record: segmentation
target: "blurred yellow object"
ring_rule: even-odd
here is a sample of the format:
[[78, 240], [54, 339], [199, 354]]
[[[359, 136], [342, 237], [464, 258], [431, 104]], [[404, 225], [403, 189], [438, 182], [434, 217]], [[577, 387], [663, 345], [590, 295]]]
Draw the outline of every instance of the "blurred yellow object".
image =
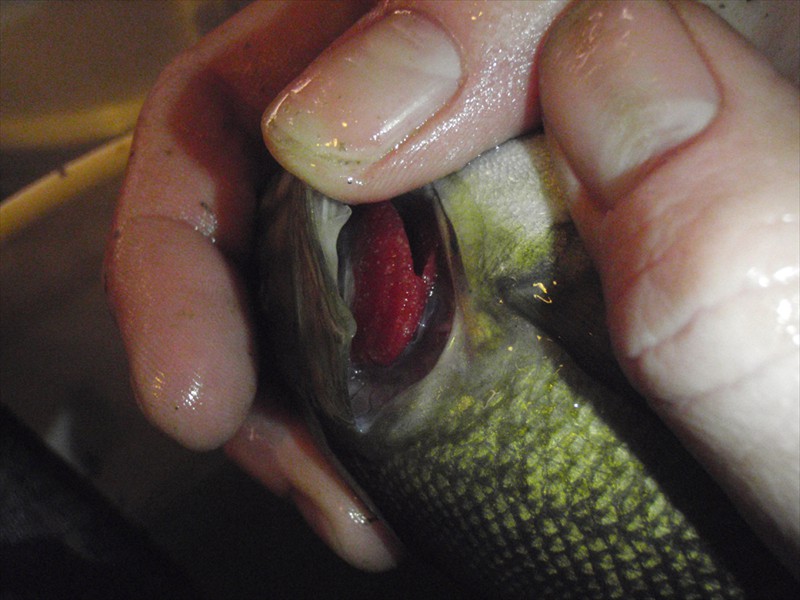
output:
[[162, 70], [172, 59], [245, 4], [244, 0], [0, 0], [0, 198], [13, 193], [61, 165], [116, 137], [132, 130], [145, 97]]
[[180, 51], [194, 43], [212, 27], [228, 16], [241, 4], [222, 0], [173, 0], [166, 2], [145, 0], [64, 2], [60, 0], [3, 0], [0, 24], [0, 71], [3, 77], [0, 92], [0, 147], [7, 149], [63, 146], [95, 142], [121, 134], [132, 128], [145, 95], [161, 70]]
[[0, 244], [25, 231], [28, 226], [39, 218], [48, 214], [55, 208], [73, 199], [78, 198], [87, 190], [112, 179], [121, 177], [126, 166], [132, 140], [132, 133], [117, 138], [82, 156], [44, 177], [3, 201], [0, 205]]

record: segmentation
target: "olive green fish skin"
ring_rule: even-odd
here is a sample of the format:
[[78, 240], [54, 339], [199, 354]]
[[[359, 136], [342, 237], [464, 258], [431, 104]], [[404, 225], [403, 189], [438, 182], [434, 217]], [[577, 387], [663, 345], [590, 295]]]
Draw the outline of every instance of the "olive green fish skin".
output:
[[[285, 341], [275, 349], [297, 394], [332, 452], [390, 525], [410, 547], [429, 556], [478, 597], [585, 598], [795, 598], [797, 584], [752, 535], [714, 483], [628, 387], [608, 354], [599, 286], [559, 200], [543, 140], [534, 138], [507, 144], [433, 186], [450, 221], [442, 235], [453, 235], [458, 252], [449, 257], [454, 282], [456, 310], [451, 342], [432, 371], [378, 412], [367, 428], [357, 427], [347, 409], [348, 328], [331, 274], [321, 267], [324, 253], [317, 248], [317, 264], [299, 264], [308, 252], [283, 247], [294, 240], [314, 238], [307, 231], [289, 235], [282, 212], [296, 210], [295, 227], [315, 218], [313, 204], [268, 201], [265, 297], [272, 338]], [[292, 273], [285, 282], [275, 276], [293, 255]], [[269, 222], [278, 222], [283, 235], [270, 234]], [[330, 288], [326, 293], [307, 291], [317, 285]], [[294, 304], [291, 299], [310, 297], [313, 301]]]
[[[483, 597], [592, 598], [745, 598], [744, 589], [718, 551], [723, 541], [738, 546], [744, 542], [759, 547], [724, 500], [660, 425], [640, 406], [602, 390], [587, 388], [592, 384], [551, 341], [539, 342], [553, 347], [552, 363], [530, 367], [525, 351], [501, 349], [471, 364], [471, 370], [485, 375], [453, 382], [453, 402], [443, 403], [434, 426], [406, 444], [393, 446], [385, 460], [372, 460], [332, 441], [335, 452], [404, 540], [428, 553]], [[706, 533], [717, 537], [716, 547], [706, 541], [678, 505], [706, 509]], [[515, 370], [510, 381], [500, 385], [486, 377], [483, 364]], [[660, 451], [646, 457], [653, 465], [644, 465], [641, 449], [651, 444]], [[751, 583], [770, 573], [768, 569], [747, 576]], [[667, 498], [665, 489], [688, 492], [682, 497]]]

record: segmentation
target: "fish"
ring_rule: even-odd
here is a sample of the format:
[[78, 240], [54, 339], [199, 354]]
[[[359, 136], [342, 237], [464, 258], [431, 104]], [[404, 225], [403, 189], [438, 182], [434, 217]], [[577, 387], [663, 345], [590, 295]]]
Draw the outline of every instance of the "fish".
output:
[[541, 598], [796, 598], [798, 583], [763, 547], [719, 488], [627, 382], [611, 352], [599, 279], [570, 219], [541, 133], [514, 139], [478, 157], [460, 171], [393, 200], [353, 207], [331, 200], [286, 172], [278, 178], [261, 203], [258, 259], [263, 336], [286, 391], [304, 412], [320, 444], [379, 518], [384, 519], [408, 547], [428, 559], [475, 597]]

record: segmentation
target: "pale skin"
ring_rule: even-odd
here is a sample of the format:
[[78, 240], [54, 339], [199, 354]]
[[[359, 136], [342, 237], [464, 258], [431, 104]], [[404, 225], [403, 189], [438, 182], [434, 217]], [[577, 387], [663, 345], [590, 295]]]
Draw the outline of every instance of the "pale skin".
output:
[[[275, 493], [292, 498], [314, 529], [338, 554], [359, 567], [378, 571], [395, 565], [400, 547], [381, 523], [364, 523], [365, 509], [314, 445], [302, 421], [270, 396], [271, 371], [260, 365], [252, 315], [255, 306], [245, 273], [253, 243], [256, 196], [275, 165], [266, 158], [260, 120], [266, 108], [263, 136], [275, 157], [321, 190], [344, 201], [365, 202], [388, 198], [458, 169], [483, 150], [544, 123], [577, 224], [602, 277], [616, 354], [631, 381], [734, 499], [758, 533], [789, 566], [800, 564], [800, 294], [798, 290], [800, 199], [800, 106], [797, 89], [775, 72], [768, 62], [710, 12], [692, 3], [605, 5], [574, 6], [551, 27], [565, 4], [390, 2], [374, 9], [371, 2], [253, 4], [165, 70], [142, 113], [106, 259], [108, 296], [128, 351], [136, 398], [148, 418], [189, 448], [206, 449], [224, 445], [231, 457]], [[305, 114], [305, 131], [339, 131], [342, 112], [334, 103], [316, 104], [309, 93], [336, 93], [336, 81], [357, 84], [337, 57], [377, 43], [365, 69], [380, 61], [382, 37], [368, 34], [399, 9], [412, 11], [413, 19], [399, 19], [400, 28], [427, 27], [417, 40], [433, 44], [443, 34], [435, 76], [452, 82], [430, 83], [431, 111], [384, 128], [391, 116], [358, 106], [362, 120], [340, 134], [358, 160], [328, 169], [315, 153], [319, 141], [301, 136], [287, 144], [285, 115]]]

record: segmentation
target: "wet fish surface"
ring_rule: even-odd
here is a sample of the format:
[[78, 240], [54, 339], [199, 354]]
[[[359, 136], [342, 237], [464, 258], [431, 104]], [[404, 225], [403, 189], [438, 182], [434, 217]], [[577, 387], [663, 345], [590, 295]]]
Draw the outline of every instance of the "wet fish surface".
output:
[[285, 173], [264, 199], [260, 254], [264, 338], [293, 398], [306, 410], [310, 424], [356, 488], [408, 546], [429, 558], [478, 597], [582, 598], [797, 598], [798, 584], [753, 535], [722, 492], [626, 382], [609, 348], [599, 281], [570, 220], [554, 179], [544, 138], [533, 136], [511, 141], [479, 157], [461, 171], [391, 202], [363, 208], [337, 204]]

